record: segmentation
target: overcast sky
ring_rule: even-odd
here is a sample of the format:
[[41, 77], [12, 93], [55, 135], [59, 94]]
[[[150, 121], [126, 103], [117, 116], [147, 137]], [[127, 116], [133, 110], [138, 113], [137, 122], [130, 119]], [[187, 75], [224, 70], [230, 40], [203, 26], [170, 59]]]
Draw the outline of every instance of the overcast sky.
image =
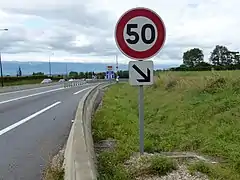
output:
[[188, 49], [195, 47], [201, 48], [205, 55], [205, 60], [207, 61], [211, 51], [218, 44], [227, 46], [229, 49], [238, 51], [240, 42], [240, 15], [239, 10], [240, 4], [240, 0], [138, 0], [55, 0], [1, 0], [0, 5], [0, 28], [9, 28], [8, 32], [0, 31], [0, 51], [3, 52], [3, 60], [36, 61], [47, 61], [50, 53], [54, 53], [51, 58], [52, 61], [102, 62], [106, 62], [115, 61], [115, 54], [119, 53], [119, 61], [125, 63], [130, 60], [121, 54], [116, 45], [114, 39], [114, 29], [117, 21], [122, 14], [131, 8], [140, 6], [150, 8], [157, 12], [161, 17], [165, 23], [167, 35], [164, 47], [157, 56], [153, 58], [154, 62], [160, 64], [180, 64], [182, 61], [182, 53]]

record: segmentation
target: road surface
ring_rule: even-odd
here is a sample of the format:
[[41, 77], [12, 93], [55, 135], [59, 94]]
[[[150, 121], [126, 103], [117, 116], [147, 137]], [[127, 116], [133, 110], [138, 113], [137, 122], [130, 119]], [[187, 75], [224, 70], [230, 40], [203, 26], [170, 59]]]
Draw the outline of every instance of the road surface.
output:
[[30, 90], [29, 89], [15, 92], [4, 93], [0, 93], [0, 180], [41, 180], [43, 170], [49, 162], [51, 157], [57, 153], [63, 146], [66, 142], [69, 134], [72, 123], [71, 121], [75, 118], [75, 113], [79, 102], [83, 95], [97, 84], [85, 84], [81, 86], [63, 89], [62, 85], [54, 85], [56, 86], [38, 88]]

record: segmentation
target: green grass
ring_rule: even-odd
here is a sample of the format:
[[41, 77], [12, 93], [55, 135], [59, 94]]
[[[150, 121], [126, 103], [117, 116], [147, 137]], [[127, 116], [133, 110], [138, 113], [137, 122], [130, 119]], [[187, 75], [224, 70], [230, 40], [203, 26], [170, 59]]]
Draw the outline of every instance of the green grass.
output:
[[[150, 152], [173, 151], [192, 151], [218, 158], [223, 159], [225, 163], [221, 167], [225, 169], [222, 171], [216, 168], [219, 173], [232, 175], [227, 179], [240, 179], [240, 105], [240, 71], [228, 71], [218, 72], [165, 72], [159, 74], [154, 85], [144, 89], [145, 113], [145, 151]], [[123, 163], [129, 158], [132, 153], [139, 151], [138, 126], [138, 88], [121, 83], [112, 86], [104, 96], [102, 108], [95, 114], [93, 125], [93, 136], [95, 141], [109, 138], [113, 138], [117, 140], [117, 147], [114, 153], [108, 153], [104, 155], [109, 157], [110, 164], [114, 164], [116, 171], [125, 171], [121, 167]], [[100, 174], [104, 168], [105, 167], [101, 167]], [[111, 178], [113, 180], [119, 178]]]
[[188, 170], [189, 168], [190, 173], [194, 175], [196, 171], [197, 172], [200, 172], [207, 175], [211, 180], [232, 180], [239, 179], [239, 175], [235, 173], [232, 173], [232, 171], [225, 167], [225, 166], [217, 164], [211, 164], [200, 161], [190, 165], [189, 166]]
[[177, 167], [176, 162], [175, 162], [171, 159], [164, 157], [157, 156], [153, 158], [152, 159], [150, 163], [149, 170], [150, 175], [151, 174], [160, 175], [166, 175], [167, 173], [177, 169]]

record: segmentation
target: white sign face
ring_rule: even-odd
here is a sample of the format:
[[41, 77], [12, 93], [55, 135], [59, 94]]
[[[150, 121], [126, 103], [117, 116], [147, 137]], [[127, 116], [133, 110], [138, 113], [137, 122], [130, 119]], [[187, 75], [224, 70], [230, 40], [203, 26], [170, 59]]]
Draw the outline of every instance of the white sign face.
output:
[[158, 35], [157, 28], [153, 21], [152, 20], [142, 16], [138, 16], [138, 17], [133, 18], [128, 21], [124, 28], [123, 34], [125, 42], [131, 49], [139, 52], [146, 51], [152, 48], [156, 41]]
[[143, 85], [152, 85], [153, 83], [153, 61], [130, 61], [129, 64], [129, 81], [130, 85], [136, 86]]

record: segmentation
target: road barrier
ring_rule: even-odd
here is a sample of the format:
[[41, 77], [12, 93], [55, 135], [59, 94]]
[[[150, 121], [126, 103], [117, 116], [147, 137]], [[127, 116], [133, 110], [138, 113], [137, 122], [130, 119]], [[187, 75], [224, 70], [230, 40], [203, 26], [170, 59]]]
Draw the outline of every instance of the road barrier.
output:
[[82, 85], [88, 83], [86, 81], [82, 80], [75, 80], [73, 81], [68, 81], [64, 82], [64, 88], [73, 87]]
[[[78, 80], [68, 81], [64, 82], [64, 88], [79, 86], [83, 84], [90, 83], [114, 83], [116, 82], [115, 79], [110, 80], [102, 79], [88, 79], [86, 80]], [[128, 81], [128, 79], [120, 79], [119, 82], [124, 82]]]
[[[36, 88], [43, 87], [58, 85], [63, 85], [65, 88], [77, 86], [87, 83], [95, 83], [99, 82], [99, 83], [103, 82], [110, 83], [110, 81], [109, 80], [101, 79], [87, 79], [84, 83], [84, 80], [67, 81], [63, 82], [55, 82], [44, 84], [32, 84], [24, 85], [14, 86], [10, 86], [0, 87], [0, 93], [10, 92], [23, 90]], [[128, 79], [119, 79], [119, 82], [124, 82], [128, 81]], [[116, 82], [115, 81], [114, 78], [111, 82], [112, 83]]]
[[96, 180], [98, 175], [96, 165], [96, 158], [94, 150], [94, 146], [92, 136], [91, 125], [92, 119], [92, 115], [96, 108], [100, 100], [97, 101], [99, 94], [99, 89], [111, 84], [101, 83], [91, 89], [82, 99], [79, 103], [78, 110], [77, 108], [76, 116], [69, 135], [65, 151], [64, 165], [65, 173], [65, 180]]

